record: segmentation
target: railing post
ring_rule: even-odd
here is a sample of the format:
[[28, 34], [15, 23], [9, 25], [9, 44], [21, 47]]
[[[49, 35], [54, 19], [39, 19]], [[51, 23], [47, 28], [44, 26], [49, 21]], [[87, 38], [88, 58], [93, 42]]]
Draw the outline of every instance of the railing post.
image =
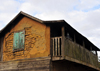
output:
[[95, 51], [97, 56], [98, 56], [98, 55], [97, 51]]
[[57, 38], [55, 38], [55, 56], [57, 56]]
[[64, 47], [65, 43], [65, 28], [66, 27], [62, 26], [62, 48], [61, 52], [63, 59], [64, 57], [64, 53], [65, 55], [64, 49], [65, 45]]
[[53, 56], [55, 56], [55, 52], [54, 45], [54, 38], [52, 39], [53, 41]]
[[60, 38], [58, 38], [58, 56], [60, 56], [60, 44], [61, 46], [60, 42]]

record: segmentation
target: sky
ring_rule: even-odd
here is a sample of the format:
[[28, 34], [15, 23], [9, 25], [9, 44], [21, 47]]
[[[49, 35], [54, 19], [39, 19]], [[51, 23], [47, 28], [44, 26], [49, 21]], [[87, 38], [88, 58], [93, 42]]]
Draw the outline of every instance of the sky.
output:
[[[0, 0], [0, 30], [7, 24], [21, 11], [22, 11], [29, 14], [42, 20], [64, 20], [68, 23], [80, 33], [84, 36], [88, 38], [93, 44], [100, 48], [100, 32], [99, 34], [100, 30], [100, 0]], [[100, 53], [99, 54], [100, 56]]]

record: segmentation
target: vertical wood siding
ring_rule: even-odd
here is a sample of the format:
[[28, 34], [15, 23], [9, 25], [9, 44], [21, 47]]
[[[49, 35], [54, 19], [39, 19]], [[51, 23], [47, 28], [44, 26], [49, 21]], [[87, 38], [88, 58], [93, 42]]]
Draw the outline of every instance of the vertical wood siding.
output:
[[53, 56], [61, 56], [61, 52], [62, 48], [61, 50], [62, 43], [61, 45], [62, 37], [54, 37], [54, 39], [53, 37], [51, 41], [52, 41], [51, 45], [53, 42]]

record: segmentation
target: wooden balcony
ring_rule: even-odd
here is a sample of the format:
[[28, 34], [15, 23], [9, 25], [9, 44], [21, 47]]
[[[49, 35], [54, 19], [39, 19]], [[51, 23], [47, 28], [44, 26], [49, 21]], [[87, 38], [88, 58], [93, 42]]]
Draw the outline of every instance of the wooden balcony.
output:
[[69, 39], [65, 38], [64, 41], [64, 48], [62, 45], [62, 40], [63, 42], [62, 37], [53, 37], [52, 39], [51, 37], [51, 41], [52, 55], [52, 60], [64, 60], [62, 59], [67, 60], [74, 62], [84, 65], [88, 66], [89, 67], [96, 68], [94, 69], [99, 69], [98, 60], [97, 56], [90, 51], [88, 50], [84, 47], [74, 42]]

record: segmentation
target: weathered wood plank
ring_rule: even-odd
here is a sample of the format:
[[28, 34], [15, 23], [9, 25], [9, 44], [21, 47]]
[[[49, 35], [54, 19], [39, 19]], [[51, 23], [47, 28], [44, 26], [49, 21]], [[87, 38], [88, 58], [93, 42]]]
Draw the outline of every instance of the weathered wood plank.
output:
[[60, 38], [58, 38], [58, 56], [60, 56]]
[[54, 38], [52, 39], [53, 41], [53, 56], [55, 56], [55, 51], [54, 46], [55, 48], [54, 42]]
[[61, 56], [62, 52], [62, 43], [61, 45], [62, 41], [62, 38], [60, 37], [54, 37], [56, 38], [51, 38], [51, 42], [52, 40], [51, 44], [52, 46], [50, 47], [54, 50], [52, 50], [53, 56]]
[[55, 38], [55, 56], [57, 56], [57, 38]]
[[72, 58], [76, 59], [81, 62], [83, 62], [89, 65], [91, 65], [97, 67], [98, 67], [98, 61], [97, 56], [83, 47], [81, 45], [77, 44], [70, 40], [66, 39], [65, 42], [65, 56], [68, 56]]
[[18, 71], [16, 70], [21, 71], [27, 70], [30, 71], [50, 71], [50, 57], [46, 58], [37, 58], [33, 59], [35, 58], [31, 59], [27, 59], [19, 60], [11, 61], [1, 62], [0, 65], [0, 71]]
[[62, 51], [62, 56], [64, 59], [65, 50], [64, 52], [65, 40], [65, 27], [63, 25], [62, 30], [62, 47], [61, 45], [62, 49], [61, 53]]

